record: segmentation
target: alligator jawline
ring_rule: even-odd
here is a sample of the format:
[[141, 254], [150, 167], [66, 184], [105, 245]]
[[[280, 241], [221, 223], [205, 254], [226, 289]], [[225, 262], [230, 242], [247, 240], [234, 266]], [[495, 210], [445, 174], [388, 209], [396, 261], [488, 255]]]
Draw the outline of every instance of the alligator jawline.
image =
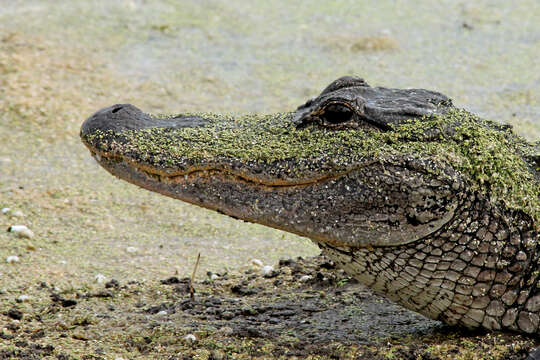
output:
[[[161, 171], [149, 166], [142, 165], [131, 159], [125, 156], [112, 154], [108, 152], [99, 151], [87, 145], [90, 150], [92, 155], [98, 163], [102, 164], [104, 159], [110, 162], [122, 162], [134, 169], [143, 173], [147, 176], [161, 182], [177, 183], [186, 180], [190, 177], [207, 178], [214, 176], [225, 177], [232, 177], [238, 182], [268, 188], [296, 188], [309, 186], [336, 179], [346, 175], [352, 171], [352, 169], [319, 177], [314, 179], [293, 181], [282, 180], [266, 181], [255, 177], [251, 177], [244, 174], [228, 170], [223, 168], [207, 167], [191, 168], [186, 170], [173, 172]], [[370, 162], [362, 165], [368, 165], [374, 162]]]

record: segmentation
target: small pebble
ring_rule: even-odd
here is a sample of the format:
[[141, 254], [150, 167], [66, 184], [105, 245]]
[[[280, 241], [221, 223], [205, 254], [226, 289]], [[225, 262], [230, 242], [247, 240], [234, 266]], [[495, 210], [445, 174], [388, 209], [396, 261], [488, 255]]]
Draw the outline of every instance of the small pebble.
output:
[[24, 215], [22, 211], [18, 210], [17, 210], [11, 213], [12, 218], [13, 217], [24, 217]]
[[196, 336], [192, 334], [189, 334], [185, 336], [184, 339], [185, 340], [188, 342], [195, 342], [197, 340]]
[[212, 275], [211, 273], [210, 279], [213, 281], [219, 278], [219, 275], [213, 273]]
[[7, 311], [7, 316], [14, 320], [22, 320], [23, 316], [23, 313], [17, 309], [15, 308], [11, 308], [11, 309]]
[[15, 233], [18, 237], [25, 238], [32, 238], [34, 235], [34, 233], [24, 225], [14, 225], [9, 227], [7, 231], [10, 232]]
[[217, 333], [224, 336], [229, 336], [233, 334], [234, 332], [234, 331], [231, 327], [225, 326], [218, 329]]
[[23, 295], [19, 296], [16, 300], [18, 302], [24, 302], [30, 300], [31, 297], [27, 295]]
[[253, 265], [257, 267], [261, 267], [261, 269], [264, 265], [262, 261], [258, 259], [253, 259], [249, 262]]
[[107, 282], [106, 281], [105, 288], [109, 289], [110, 288], [118, 288], [120, 285], [119, 281], [115, 279], [111, 279], [111, 280]]
[[161, 311], [160, 311], [155, 315], [166, 315], [169, 313], [167, 311], [163, 310]]
[[222, 360], [227, 358], [226, 354], [223, 352], [219, 350], [213, 350], [211, 353], [211, 359], [216, 360]]
[[7, 214], [11, 209], [7, 207], [1, 209], [2, 214]]
[[6, 258], [6, 262], [12, 264], [12, 263], [16, 263], [20, 262], [20, 258], [17, 256], [9, 256]]
[[273, 266], [267, 265], [262, 268], [262, 274], [266, 276], [267, 275], [271, 274], [274, 270]]
[[304, 276], [300, 277], [299, 281], [302, 282], [306, 282], [312, 279], [312, 276], [310, 275], [302, 275]]
[[126, 251], [129, 253], [135, 253], [139, 250], [135, 247], [130, 247], [132, 246], [128, 247], [127, 246]]
[[97, 283], [103, 283], [105, 282], [107, 278], [102, 274], [97, 274], [94, 278]]

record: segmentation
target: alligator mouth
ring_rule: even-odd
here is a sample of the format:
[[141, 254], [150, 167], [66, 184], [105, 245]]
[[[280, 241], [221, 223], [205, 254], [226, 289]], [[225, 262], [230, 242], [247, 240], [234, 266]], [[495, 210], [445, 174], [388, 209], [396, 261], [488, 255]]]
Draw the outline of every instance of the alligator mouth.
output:
[[[217, 165], [183, 167], [177, 169], [157, 168], [124, 154], [100, 150], [85, 142], [92, 155], [103, 168], [116, 177], [143, 188], [236, 218], [305, 236], [317, 242], [329, 243], [336, 246], [361, 247], [395, 246], [416, 241], [438, 230], [452, 219], [461, 200], [455, 194], [450, 185], [432, 185], [424, 172], [417, 168], [410, 168], [408, 182], [404, 182], [405, 189], [391, 181], [385, 186], [372, 176], [374, 171], [381, 173], [395, 167], [395, 172], [403, 170], [403, 164], [381, 163], [381, 159], [364, 161], [346, 169], [328, 172], [324, 175], [293, 179], [268, 178], [251, 169], [248, 164], [238, 168], [228, 168], [226, 161]], [[409, 183], [419, 185], [408, 191]], [[406, 208], [399, 213], [396, 206]], [[373, 203], [383, 205], [375, 209]], [[396, 200], [389, 200], [393, 196], [397, 196]], [[360, 177], [362, 184], [357, 183]]]
[[186, 183], [195, 178], [202, 179], [204, 178], [209, 179], [218, 177], [232, 179], [237, 183], [242, 183], [263, 188], [273, 189], [280, 188], [300, 188], [317, 184], [339, 178], [351, 172], [350, 170], [327, 174], [321, 176], [308, 179], [287, 180], [281, 179], [265, 179], [257, 177], [246, 172], [236, 171], [221, 167], [212, 166], [192, 167], [181, 170], [161, 170], [145, 164], [136, 161], [128, 157], [98, 150], [94, 148], [85, 141], [83, 141], [90, 151], [93, 158], [102, 166], [115, 176], [120, 176], [112, 169], [117, 167], [121, 164], [135, 172], [139, 172], [149, 179], [163, 183], [173, 184]]

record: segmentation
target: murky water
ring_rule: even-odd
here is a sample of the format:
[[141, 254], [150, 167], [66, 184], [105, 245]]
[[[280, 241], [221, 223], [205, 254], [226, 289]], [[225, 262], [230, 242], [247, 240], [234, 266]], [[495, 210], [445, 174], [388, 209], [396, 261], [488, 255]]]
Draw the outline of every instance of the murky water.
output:
[[[28, 44], [29, 39], [47, 39], [42, 56], [55, 57], [44, 65], [37, 61], [35, 71], [21, 80], [21, 84], [36, 82], [22, 97], [42, 98], [43, 114], [35, 110], [26, 118], [15, 113], [14, 125], [0, 123], [0, 140], [8, 144], [0, 149], [0, 165], [4, 164], [0, 187], [20, 187], [29, 193], [0, 199], [0, 206], [27, 207], [37, 235], [66, 246], [52, 245], [33, 256], [38, 268], [64, 266], [57, 259], [79, 257], [77, 263], [64, 265], [75, 277], [87, 271], [93, 276], [97, 272], [143, 276], [152, 273], [169, 273], [172, 266], [187, 273], [196, 252], [203, 252], [205, 269], [217, 270], [246, 263], [248, 257], [259, 257], [272, 264], [278, 257], [313, 254], [317, 249], [293, 236], [236, 221], [152, 194], [115, 180], [94, 164], [77, 138], [78, 126], [93, 110], [115, 103], [132, 102], [146, 112], [167, 113], [196, 111], [219, 112], [270, 112], [291, 110], [317, 94], [333, 79], [350, 74], [364, 77], [372, 86], [415, 87], [437, 90], [453, 98], [456, 104], [488, 118], [514, 124], [516, 131], [531, 140], [540, 140], [540, 1], [534, 0], [511, 2], [503, 0], [477, 1], [415, 1], [381, 0], [300, 1], [116, 0], [75, 1], [71, 0], [0, 0], [0, 41], [15, 33], [12, 46], [26, 46], [34, 57], [42, 44]], [[66, 200], [82, 207], [87, 212], [64, 212], [47, 197], [60, 189], [66, 193]], [[123, 250], [137, 243], [145, 257], [134, 258]], [[73, 96], [62, 92], [63, 85], [78, 79]], [[79, 54], [91, 60], [88, 65], [70, 67]], [[122, 80], [117, 82], [89, 75], [93, 70]], [[47, 140], [36, 124], [52, 124], [54, 130], [42, 128]], [[55, 100], [62, 104], [47, 106], [47, 99]], [[55, 110], [69, 113], [55, 119]], [[25, 104], [27, 99], [14, 99], [17, 104]], [[25, 200], [33, 196], [43, 202]], [[65, 54], [77, 54], [64, 60]]]
[[345, 74], [354, 74], [364, 77], [370, 84], [392, 87], [420, 87], [438, 90], [452, 97], [457, 105], [465, 107], [486, 117], [512, 123], [529, 138], [539, 138], [540, 131], [540, 3], [534, 0], [511, 3], [504, 1], [366, 1], [298, 1], [294, 2], [236, 1], [149, 1], [139, 0], [76, 2], [67, 0], [49, 1], [37, 0], [5, 1], [1, 1], [0, 20], [13, 27], [46, 34], [75, 46], [98, 53], [107, 65], [141, 83], [152, 81], [164, 87], [169, 98], [166, 106], [155, 106], [141, 95], [140, 104], [155, 112], [173, 112], [191, 110], [230, 112], [266, 112], [291, 109], [317, 93], [331, 80]]

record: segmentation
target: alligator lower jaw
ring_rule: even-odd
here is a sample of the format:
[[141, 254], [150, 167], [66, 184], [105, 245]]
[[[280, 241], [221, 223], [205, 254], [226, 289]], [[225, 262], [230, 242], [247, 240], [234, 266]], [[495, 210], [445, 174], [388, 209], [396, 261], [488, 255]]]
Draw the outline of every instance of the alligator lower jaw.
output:
[[[176, 188], [188, 186], [193, 180], [206, 181], [226, 181], [257, 188], [262, 192], [280, 190], [298, 190], [317, 183], [317, 181], [301, 183], [277, 184], [266, 184], [259, 181], [253, 181], [243, 176], [219, 170], [196, 170], [186, 171], [180, 174], [162, 175], [146, 171], [143, 167], [136, 166], [131, 162], [117, 156], [110, 156], [91, 150], [91, 154], [100, 166], [116, 177], [148, 190], [198, 206], [248, 222], [269, 226], [273, 228], [303, 236], [307, 235], [277, 224], [270, 224], [263, 219], [239, 215], [235, 209], [209, 202], [201, 202], [197, 198], [177, 192]], [[343, 245], [328, 239], [309, 235], [310, 239], [316, 243], [320, 241], [336, 246]]]

